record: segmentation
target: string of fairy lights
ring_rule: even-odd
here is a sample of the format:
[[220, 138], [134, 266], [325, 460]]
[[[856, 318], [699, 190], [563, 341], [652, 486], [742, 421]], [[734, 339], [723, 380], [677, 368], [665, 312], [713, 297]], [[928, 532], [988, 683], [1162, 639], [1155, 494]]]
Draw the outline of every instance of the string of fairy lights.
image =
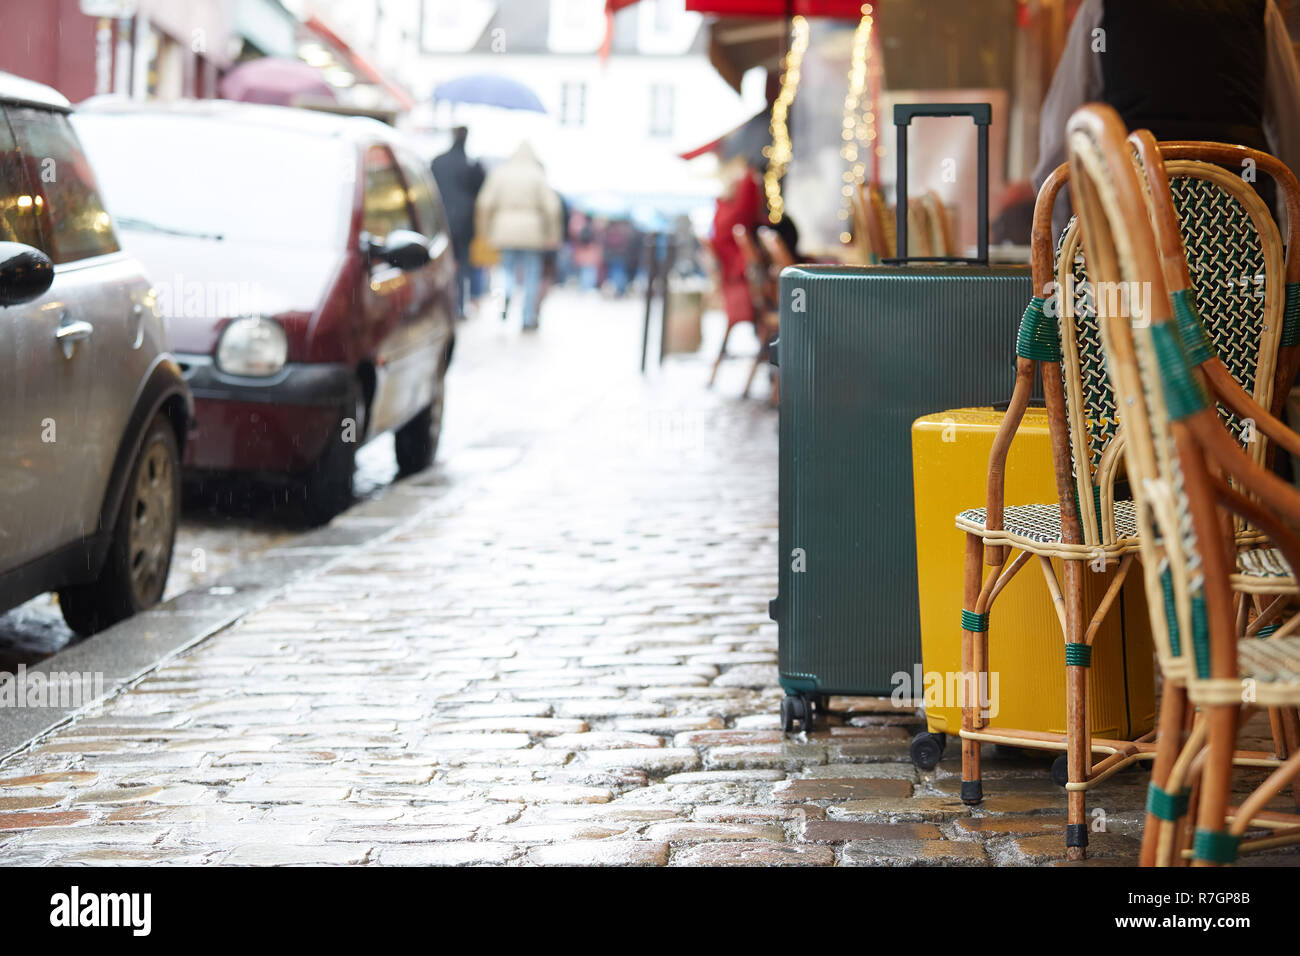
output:
[[840, 239], [844, 244], [852, 241], [848, 226], [851, 220], [853, 196], [866, 177], [866, 155], [878, 148], [876, 144], [878, 133], [873, 102], [868, 86], [870, 81], [869, 66], [873, 25], [873, 7], [870, 3], [862, 5], [860, 22], [854, 32], [848, 87], [843, 106], [840, 154], [846, 165], [843, 175], [842, 204], [838, 216], [843, 224]]
[[[874, 105], [870, 90], [872, 75], [871, 49], [874, 21], [872, 4], [866, 2], [860, 7], [861, 17], [854, 34], [848, 85], [843, 111], [840, 154], [846, 165], [839, 218], [845, 224], [839, 238], [847, 244], [851, 238], [847, 228], [851, 219], [853, 194], [867, 176], [867, 159], [873, 150], [879, 155], [883, 151], [877, 144], [878, 133]], [[763, 179], [770, 223], [777, 224], [784, 215], [784, 202], [780, 185], [793, 155], [788, 123], [790, 109], [799, 87], [802, 62], [810, 41], [809, 23], [804, 16], [794, 16], [791, 21], [791, 45], [783, 61], [779, 92], [772, 108], [770, 127], [771, 144], [762, 150], [767, 163]]]
[[769, 222], [775, 225], [785, 214], [780, 182], [792, 157], [792, 146], [788, 126], [789, 109], [799, 86], [802, 60], [809, 43], [809, 24], [804, 16], [794, 16], [791, 22], [792, 36], [790, 48], [784, 60], [779, 93], [773, 105], [770, 123], [771, 145], [764, 148], [763, 153], [768, 162], [764, 175], [764, 189], [767, 200]]

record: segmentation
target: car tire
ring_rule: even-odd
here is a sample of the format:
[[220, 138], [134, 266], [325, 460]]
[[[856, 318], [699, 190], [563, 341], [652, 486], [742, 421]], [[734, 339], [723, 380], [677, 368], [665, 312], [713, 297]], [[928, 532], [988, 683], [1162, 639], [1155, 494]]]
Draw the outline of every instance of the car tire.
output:
[[303, 514], [308, 523], [314, 525], [325, 524], [352, 504], [354, 500], [354, 478], [357, 450], [364, 427], [364, 406], [359, 403], [353, 421], [353, 433], [349, 435], [346, 430], [348, 409], [341, 411], [339, 423], [333, 431], [323, 451], [308, 469], [301, 483], [301, 505]]
[[395, 458], [401, 475], [409, 475], [428, 469], [435, 460], [441, 434], [445, 389], [445, 375], [440, 375], [437, 380], [432, 401], [396, 432], [394, 438]]
[[176, 434], [170, 421], [161, 412], [150, 422], [130, 473], [113, 527], [107, 555], [98, 577], [87, 584], [65, 587], [58, 592], [60, 608], [66, 624], [79, 635], [89, 636], [156, 604], [163, 594], [169, 573], [181, 502], [181, 461]]

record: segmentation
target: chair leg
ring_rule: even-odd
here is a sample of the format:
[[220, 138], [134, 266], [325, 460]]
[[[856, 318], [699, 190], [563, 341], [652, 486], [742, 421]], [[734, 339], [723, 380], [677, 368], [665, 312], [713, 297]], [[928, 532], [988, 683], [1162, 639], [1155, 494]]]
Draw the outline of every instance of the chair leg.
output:
[[[969, 731], [978, 729], [983, 725], [980, 713], [980, 670], [986, 657], [983, 644], [984, 633], [965, 628], [967, 614], [963, 612], [962, 645], [962, 728]], [[978, 603], [982, 586], [981, 578], [984, 554], [983, 541], [977, 534], [967, 533], [966, 539], [962, 612], [974, 611]], [[982, 786], [980, 762], [980, 741], [962, 738], [962, 772], [960, 792], [963, 802], [971, 806], [982, 802]]]
[[[1165, 682], [1158, 720], [1157, 748], [1150, 779], [1151, 787], [1164, 791], [1172, 769], [1181, 749], [1186, 705], [1186, 692], [1184, 687]], [[1164, 818], [1157, 816], [1148, 809], [1145, 820], [1139, 863], [1144, 867], [1156, 866], [1157, 861], [1157, 849]]]
[[[750, 369], [741, 398], [747, 398], [748, 397], [754, 378], [758, 370], [767, 360], [768, 347], [765, 339], [761, 345], [758, 353], [755, 357]], [[759, 333], [761, 337], [763, 333], [760, 329]]]
[[714, 385], [719, 368], [726, 356], [726, 347], [733, 325], [729, 322], [724, 332], [724, 336], [714, 363], [708, 383], [708, 388]]
[[[1067, 766], [1069, 783], [1082, 783], [1088, 781], [1091, 771], [1091, 753], [1088, 689], [1089, 666], [1085, 663], [1073, 663], [1066, 666], [1066, 688]], [[1079, 561], [1065, 561], [1064, 566], [1064, 589], [1067, 645], [1086, 648], [1083, 575], [1086, 567]], [[1066, 856], [1069, 861], [1085, 859], [1088, 840], [1088, 825], [1085, 790], [1068, 790], [1067, 796]]]
[[1236, 742], [1238, 706], [1217, 704], [1208, 707], [1208, 737], [1207, 752], [1201, 776], [1193, 866], [1212, 866], [1231, 861], [1232, 852], [1225, 847], [1226, 829], [1225, 822], [1230, 799], [1233, 765], [1232, 761]]

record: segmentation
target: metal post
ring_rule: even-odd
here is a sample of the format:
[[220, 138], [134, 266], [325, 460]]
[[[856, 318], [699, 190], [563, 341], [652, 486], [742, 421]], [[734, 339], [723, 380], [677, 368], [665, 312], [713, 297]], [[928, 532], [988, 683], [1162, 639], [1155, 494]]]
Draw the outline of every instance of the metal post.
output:
[[[675, 258], [675, 237], [670, 234], [665, 234], [665, 245], [663, 266], [661, 282], [662, 288], [662, 302], [659, 363], [661, 366], [665, 356], [669, 315], [670, 288], [671, 284], [670, 277]], [[654, 244], [658, 246], [658, 235]]]
[[653, 303], [655, 280], [657, 269], [657, 254], [654, 241], [648, 244], [647, 280], [646, 301], [643, 326], [641, 358], [640, 369], [643, 374], [646, 370], [648, 353], [649, 333]]

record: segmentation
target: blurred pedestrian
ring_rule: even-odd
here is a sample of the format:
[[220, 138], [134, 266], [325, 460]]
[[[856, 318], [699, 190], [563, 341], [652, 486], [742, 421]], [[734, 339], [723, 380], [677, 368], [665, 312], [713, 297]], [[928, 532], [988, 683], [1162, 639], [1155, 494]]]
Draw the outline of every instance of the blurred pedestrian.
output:
[[560, 240], [560, 199], [548, 183], [541, 165], [527, 142], [522, 142], [511, 157], [491, 170], [479, 194], [476, 206], [477, 227], [480, 234], [501, 252], [505, 276], [505, 298], [501, 318], [506, 318], [519, 273], [523, 275], [524, 297], [523, 329], [531, 331], [537, 329], [544, 253], [557, 247]]
[[466, 152], [467, 128], [462, 125], [452, 130], [453, 144], [447, 151], [434, 159], [431, 166], [443, 203], [457, 268], [457, 296], [458, 318], [465, 318], [465, 302], [471, 275], [470, 250], [475, 228], [475, 203], [485, 178], [482, 166], [468, 157]]
[[727, 316], [729, 328], [739, 323], [754, 321], [753, 303], [747, 278], [745, 259], [733, 236], [733, 228], [739, 225], [751, 232], [757, 228], [761, 211], [761, 196], [756, 175], [749, 165], [745, 164], [728, 171], [721, 195], [717, 199], [710, 243], [718, 268], [717, 278]]
[[634, 260], [629, 269], [629, 258], [635, 255], [639, 247], [633, 225], [627, 219], [619, 218], [610, 222], [603, 232], [602, 251], [606, 269], [607, 282], [614, 296], [620, 298], [626, 294], [636, 265]]
[[569, 227], [569, 234], [573, 247], [573, 262], [579, 278], [579, 287], [586, 292], [597, 289], [602, 261], [602, 252], [599, 233], [595, 221], [583, 211], [576, 211], [570, 216]]
[[[1066, 157], [1065, 124], [1075, 109], [1093, 100], [1112, 105], [1130, 129], [1147, 128], [1160, 140], [1204, 140], [1237, 143], [1271, 153], [1294, 170], [1300, 162], [1300, 74], [1285, 23], [1274, 0], [1143, 0], [1082, 0], [1041, 112], [1039, 159], [1033, 181], [1037, 188]], [[1054, 218], [1058, 233], [1068, 217], [1068, 201], [1061, 195]], [[1272, 182], [1263, 176], [1256, 186], [1271, 201]]]

